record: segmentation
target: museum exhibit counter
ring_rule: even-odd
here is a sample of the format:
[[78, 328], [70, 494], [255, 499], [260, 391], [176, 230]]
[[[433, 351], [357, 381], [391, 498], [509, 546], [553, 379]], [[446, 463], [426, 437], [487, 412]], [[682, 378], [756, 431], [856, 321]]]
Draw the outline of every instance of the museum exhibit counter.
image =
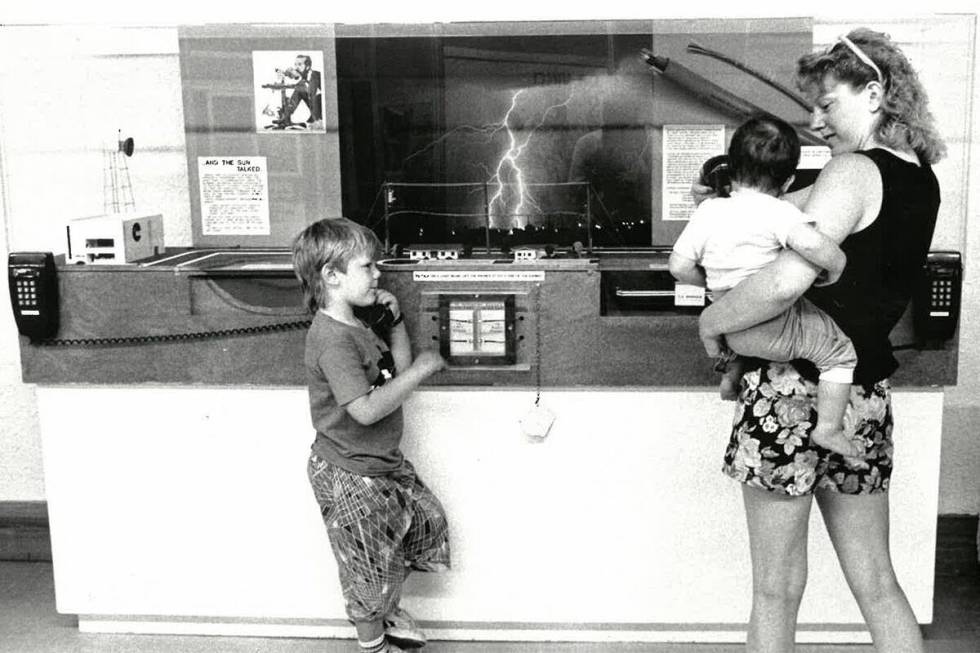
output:
[[[383, 263], [383, 284], [398, 295], [414, 346], [438, 348], [455, 361], [407, 400], [404, 451], [445, 505], [450, 522], [454, 569], [443, 575], [412, 574], [403, 599], [434, 639], [612, 641], [740, 641], [749, 610], [750, 568], [739, 486], [719, 473], [734, 405], [718, 400], [715, 375], [697, 340], [697, 308], [675, 306], [663, 251], [517, 263], [476, 260]], [[344, 612], [333, 556], [304, 472], [312, 434], [302, 364], [305, 316], [285, 250], [186, 250], [133, 266], [57, 266], [61, 324], [57, 340], [37, 343], [20, 338], [24, 380], [37, 385], [58, 612], [78, 615], [82, 631], [353, 637]], [[903, 348], [894, 391], [896, 467], [892, 492], [892, 544], [897, 572], [921, 624], [931, 622], [943, 389], [955, 380], [956, 338], [938, 348]], [[807, 592], [801, 609], [800, 641], [869, 641], [815, 510]], [[518, 424], [535, 402], [537, 388], [556, 421], [543, 441], [526, 437]], [[461, 323], [475, 325], [471, 339], [453, 337]], [[906, 324], [892, 336], [897, 345], [910, 335]]]
[[[36, 345], [20, 340], [25, 382], [125, 384], [140, 383], [305, 385], [302, 356], [307, 315], [286, 249], [178, 249], [141, 265], [59, 265], [60, 328], [56, 339]], [[474, 295], [513, 299], [514, 364], [458, 365], [430, 380], [431, 385], [529, 386], [536, 383], [538, 371], [542, 386], [633, 386], [674, 387], [715, 385], [717, 377], [697, 337], [698, 307], [674, 305], [674, 282], [667, 271], [667, 251], [602, 253], [593, 258], [561, 258], [522, 262], [499, 258], [443, 261], [383, 260], [381, 285], [398, 295], [415, 348], [440, 348], [440, 298]], [[957, 339], [917, 347], [909, 310], [891, 335], [901, 367], [893, 377], [894, 385], [939, 386], [956, 383]]]

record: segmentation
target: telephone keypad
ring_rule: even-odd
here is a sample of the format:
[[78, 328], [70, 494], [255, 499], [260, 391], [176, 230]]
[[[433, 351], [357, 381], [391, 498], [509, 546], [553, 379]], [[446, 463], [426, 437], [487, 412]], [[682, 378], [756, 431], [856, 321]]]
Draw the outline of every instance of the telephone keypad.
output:
[[952, 280], [944, 279], [933, 280], [932, 285], [932, 290], [931, 294], [932, 303], [935, 308], [950, 308], [952, 305], [953, 293], [954, 289]]
[[18, 279], [16, 282], [16, 298], [19, 305], [26, 308], [31, 308], [36, 307], [38, 303], [37, 298], [37, 282], [33, 279]]
[[58, 285], [53, 254], [49, 252], [10, 252], [8, 256], [8, 287], [15, 319], [19, 332], [34, 341], [52, 338], [57, 334], [59, 321], [58, 308]]

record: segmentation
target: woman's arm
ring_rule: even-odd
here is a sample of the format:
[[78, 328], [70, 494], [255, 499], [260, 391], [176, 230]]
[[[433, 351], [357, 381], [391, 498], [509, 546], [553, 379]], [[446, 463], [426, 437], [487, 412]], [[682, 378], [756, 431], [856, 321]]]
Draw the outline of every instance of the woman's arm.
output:
[[811, 263], [827, 273], [821, 277], [821, 285], [828, 285], [837, 281], [841, 275], [846, 264], [846, 256], [837, 244], [810, 225], [805, 223], [800, 223], [791, 229], [787, 238], [787, 245], [794, 251], [798, 253]]
[[[699, 324], [701, 339], [705, 341], [717, 340], [722, 334], [740, 331], [770, 319], [789, 308], [811, 285], [821, 271], [791, 250], [783, 250], [774, 262], [743, 281], [702, 312]], [[814, 220], [818, 229], [836, 243], [842, 242], [847, 235], [876, 216], [881, 204], [881, 180], [877, 168], [869, 158], [856, 154], [842, 154], [830, 160], [819, 175], [807, 199], [804, 209], [808, 216]]]
[[787, 201], [799, 209], [803, 210], [814, 186], [810, 185], [784, 195], [780, 198]]
[[776, 260], [741, 282], [704, 310], [699, 318], [699, 334], [708, 354], [712, 356], [720, 355], [718, 339], [725, 334], [737, 332], [764, 322], [787, 310], [815, 280], [820, 270], [791, 249], [786, 249], [780, 253]]

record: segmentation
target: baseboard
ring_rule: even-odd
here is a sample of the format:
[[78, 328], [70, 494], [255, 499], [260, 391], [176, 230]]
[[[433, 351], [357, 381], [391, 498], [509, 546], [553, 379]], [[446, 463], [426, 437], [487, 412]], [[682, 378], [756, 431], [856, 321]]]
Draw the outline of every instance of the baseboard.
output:
[[49, 524], [46, 501], [8, 502], [0, 501], [0, 561], [52, 561]]
[[978, 515], [947, 514], [939, 516], [937, 526], [936, 577], [966, 575], [976, 575], [980, 566], [980, 527], [978, 527]]

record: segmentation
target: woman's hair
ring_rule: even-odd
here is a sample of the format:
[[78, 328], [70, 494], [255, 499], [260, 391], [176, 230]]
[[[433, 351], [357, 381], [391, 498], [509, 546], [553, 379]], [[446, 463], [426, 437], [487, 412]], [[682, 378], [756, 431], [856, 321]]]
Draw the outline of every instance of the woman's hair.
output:
[[327, 296], [321, 272], [325, 267], [345, 273], [352, 258], [363, 255], [375, 258], [382, 249], [381, 243], [373, 231], [346, 218], [341, 217], [320, 220], [308, 226], [295, 237], [292, 246], [292, 257], [294, 272], [301, 284], [305, 303], [311, 313], [327, 305]]
[[728, 150], [728, 165], [731, 179], [744, 185], [768, 191], [779, 191], [785, 182], [795, 173], [800, 155], [800, 145], [798, 136], [794, 128], [784, 121], [771, 115], [759, 115], [751, 118], [741, 125], [733, 134]]
[[827, 75], [832, 75], [836, 80], [847, 83], [854, 88], [860, 88], [872, 81], [880, 81], [883, 88], [882, 115], [876, 130], [876, 137], [882, 144], [899, 149], [911, 148], [925, 163], [935, 163], [945, 156], [946, 148], [934, 125], [934, 120], [928, 108], [928, 98], [916, 72], [904, 54], [891, 40], [889, 35], [860, 27], [846, 35], [853, 46], [873, 61], [881, 73], [881, 80], [877, 71], [862, 59], [843, 39], [824, 51], [803, 56], [798, 60], [797, 69], [798, 85], [805, 93], [822, 89]]

